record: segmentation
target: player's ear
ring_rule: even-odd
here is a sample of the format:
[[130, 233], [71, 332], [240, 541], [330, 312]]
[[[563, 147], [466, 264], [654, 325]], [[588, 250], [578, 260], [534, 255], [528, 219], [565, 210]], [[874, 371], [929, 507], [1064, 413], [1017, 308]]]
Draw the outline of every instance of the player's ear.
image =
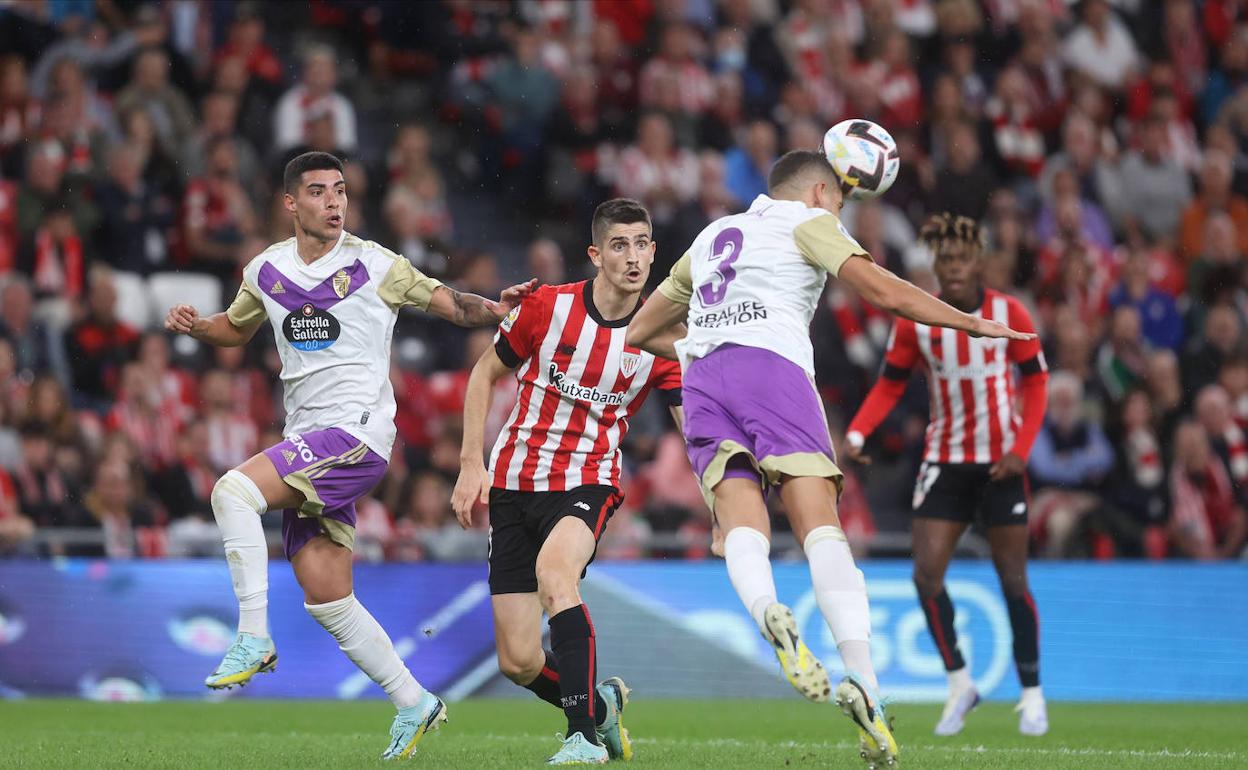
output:
[[284, 208], [289, 212], [293, 214], [295, 211], [295, 198], [289, 193], [284, 193], [283, 198]]
[[591, 244], [587, 249], [587, 254], [589, 257], [592, 264], [596, 267], [601, 267], [602, 262], [601, 258], [601, 254], [599, 250], [595, 245]]

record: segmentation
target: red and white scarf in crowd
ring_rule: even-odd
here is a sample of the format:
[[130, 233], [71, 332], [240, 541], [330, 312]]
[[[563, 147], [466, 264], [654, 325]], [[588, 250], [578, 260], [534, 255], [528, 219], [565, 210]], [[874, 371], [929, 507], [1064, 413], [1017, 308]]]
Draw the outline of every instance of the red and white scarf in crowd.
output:
[[1232, 421], [1224, 432], [1222, 437], [1226, 444], [1228, 451], [1228, 463], [1232, 478], [1236, 485], [1242, 484], [1248, 481], [1248, 441], [1246, 441], [1244, 433], [1239, 426]]
[[50, 294], [69, 299], [77, 299], [83, 291], [84, 268], [83, 255], [81, 239], [76, 235], [57, 242], [46, 228], [39, 228], [35, 238], [35, 257], [33, 274], [35, 290], [41, 294]]
[[1126, 443], [1129, 464], [1137, 485], [1145, 489], [1151, 489], [1156, 487], [1162, 482], [1164, 474], [1159, 444], [1151, 431], [1144, 429], [1137, 429], [1128, 434]]

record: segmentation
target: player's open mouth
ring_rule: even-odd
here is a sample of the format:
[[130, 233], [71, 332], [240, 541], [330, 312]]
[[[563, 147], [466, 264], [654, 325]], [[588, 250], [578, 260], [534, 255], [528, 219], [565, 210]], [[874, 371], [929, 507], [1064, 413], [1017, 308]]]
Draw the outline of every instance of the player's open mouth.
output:
[[626, 278], [631, 281], [637, 281], [641, 280], [642, 274], [640, 270], [630, 270], [626, 272]]
[[342, 224], [342, 217], [339, 215], [333, 215], [328, 218], [327, 221], [331, 226], [337, 226]]

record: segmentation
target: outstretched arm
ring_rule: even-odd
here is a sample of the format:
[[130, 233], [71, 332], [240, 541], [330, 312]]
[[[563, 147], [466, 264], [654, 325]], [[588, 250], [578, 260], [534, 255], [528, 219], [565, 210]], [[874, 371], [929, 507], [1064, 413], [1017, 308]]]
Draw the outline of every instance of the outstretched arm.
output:
[[660, 292], [656, 292], [645, 303], [630, 323], [626, 335], [626, 345], [633, 346], [663, 358], [673, 360], [677, 358], [675, 344], [686, 335], [687, 330], [683, 322], [688, 313], [688, 305], [676, 303]]
[[1035, 340], [1036, 334], [1016, 331], [998, 322], [981, 318], [958, 310], [866, 258], [849, 258], [840, 268], [838, 278], [847, 283], [869, 302], [898, 316], [923, 324], [957, 329], [976, 337], [1003, 338], [1014, 340]]
[[466, 529], [472, 525], [472, 511], [477, 502], [488, 503], [490, 480], [484, 461], [484, 441], [485, 423], [492, 398], [495, 383], [512, 370], [500, 358], [492, 345], [485, 351], [472, 370], [467, 386], [463, 418], [463, 441], [461, 449], [461, 470], [452, 495], [452, 506], [461, 525]]
[[175, 333], [186, 334], [198, 340], [214, 346], [223, 347], [232, 347], [244, 345], [254, 336], [260, 325], [263, 316], [240, 326], [233, 323], [225, 312], [217, 313], [207, 317], [201, 317], [196, 309], [188, 305], [177, 305], [170, 309], [165, 322], [166, 329]]
[[470, 327], [490, 326], [498, 323], [504, 318], [526, 297], [533, 292], [537, 284], [536, 278], [510, 287], [502, 292], [498, 302], [473, 294], [462, 293], [446, 285], [439, 285], [433, 292], [427, 307], [428, 312], [461, 326]]

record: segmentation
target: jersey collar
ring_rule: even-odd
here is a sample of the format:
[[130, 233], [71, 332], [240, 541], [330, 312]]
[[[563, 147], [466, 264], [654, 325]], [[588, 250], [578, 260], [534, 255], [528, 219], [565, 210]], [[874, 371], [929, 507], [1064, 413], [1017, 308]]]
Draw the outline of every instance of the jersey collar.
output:
[[640, 298], [631, 312], [625, 317], [614, 320], [605, 320], [593, 302], [592, 289], [593, 279], [584, 281], [582, 292], [583, 299], [588, 315], [598, 325], [605, 328], [619, 328], [626, 327], [639, 310], [642, 303]]

